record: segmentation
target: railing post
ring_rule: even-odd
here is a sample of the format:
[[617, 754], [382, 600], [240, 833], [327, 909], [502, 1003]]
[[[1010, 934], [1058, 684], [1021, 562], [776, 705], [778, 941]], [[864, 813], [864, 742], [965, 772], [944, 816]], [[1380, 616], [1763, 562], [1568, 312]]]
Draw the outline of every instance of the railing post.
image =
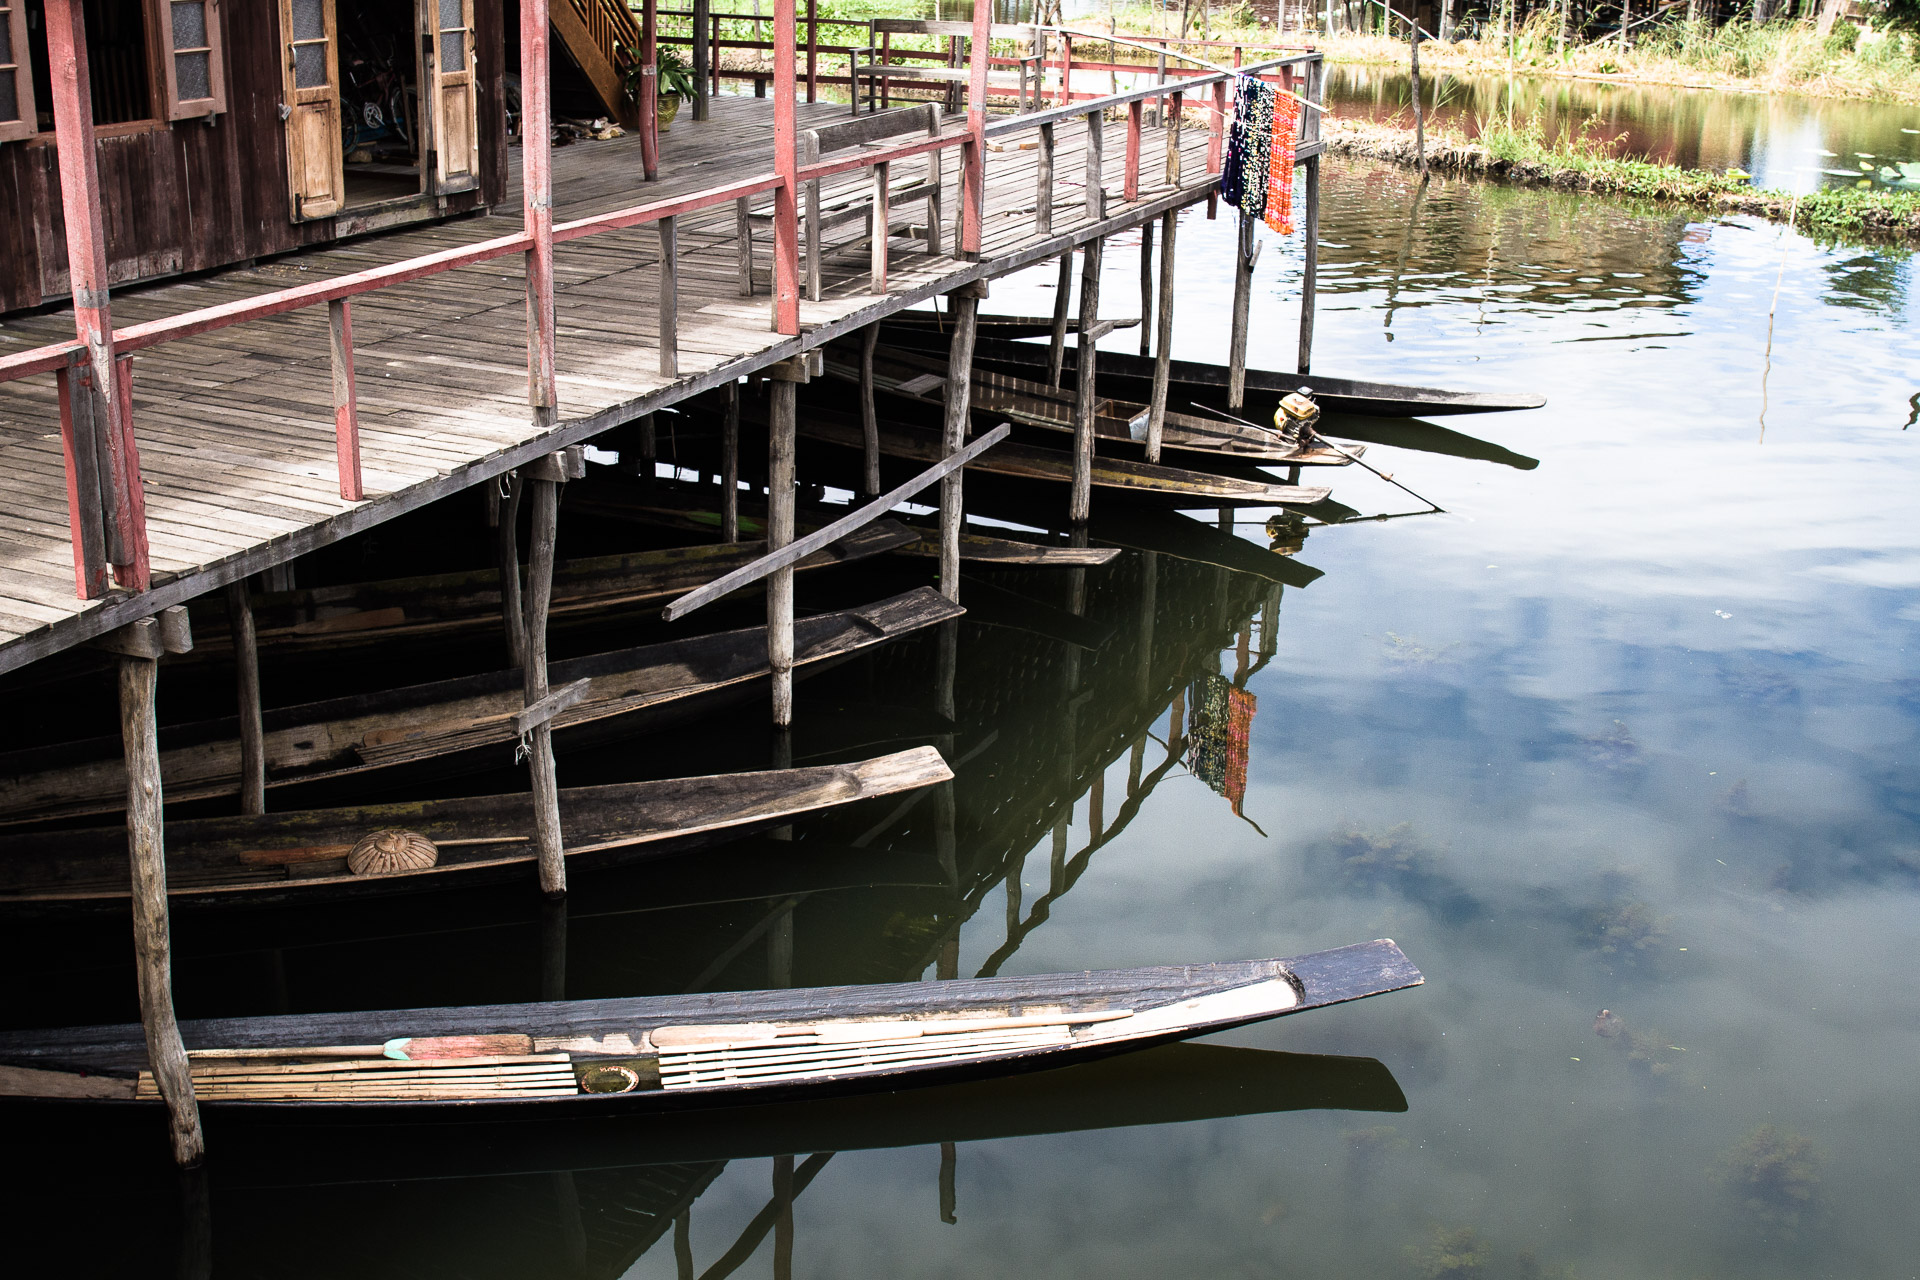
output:
[[1128, 115], [1124, 162], [1123, 199], [1131, 203], [1139, 198], [1140, 180], [1140, 165], [1143, 125], [1144, 104], [1142, 100], [1136, 99], [1128, 104]]
[[1055, 126], [1051, 123], [1039, 125], [1035, 215], [1035, 234], [1043, 237], [1051, 234], [1054, 195], [1055, 143]]
[[1063, 34], [1062, 41], [1061, 80], [1059, 105], [1064, 106], [1071, 102], [1072, 36]]
[[710, 12], [711, 0], [692, 0], [691, 32], [692, 46], [691, 53], [692, 73], [696, 89], [692, 109], [692, 119], [697, 122], [709, 119], [709, 105], [710, 81], [717, 61], [712, 55], [711, 43], [716, 27]]
[[984, 215], [985, 120], [990, 46], [991, 4], [980, 3], [974, 6], [972, 33], [969, 54], [968, 126], [971, 137], [963, 149], [962, 225], [959, 248], [963, 257], [975, 260], [981, 252]]
[[329, 321], [339, 493], [345, 501], [361, 501], [365, 496], [361, 469], [357, 397], [353, 362], [354, 354], [350, 306], [347, 298], [329, 301]]
[[677, 327], [678, 294], [676, 217], [666, 216], [657, 221], [662, 260], [659, 296], [659, 330], [660, 338], [659, 371], [663, 377], [677, 377], [678, 338]]
[[657, 181], [659, 162], [657, 57], [658, 53], [657, 0], [643, 0], [641, 26], [641, 75], [638, 108], [644, 181]]
[[1167, 184], [1176, 188], [1180, 185], [1182, 177], [1182, 164], [1180, 148], [1184, 103], [1184, 94], [1177, 92], [1172, 95], [1172, 121], [1166, 132], [1166, 161], [1165, 180]]
[[97, 402], [90, 385], [91, 371], [83, 364], [57, 370], [56, 380], [76, 590], [79, 599], [97, 598], [108, 590], [106, 528], [102, 505], [101, 461], [97, 455], [98, 431], [94, 412]]
[[872, 222], [870, 240], [871, 247], [870, 292], [876, 295], [886, 293], [887, 287], [889, 223], [890, 219], [890, 164], [883, 161], [873, 165], [871, 181]]
[[[150, 584], [143, 494], [130, 416], [130, 395], [122, 393], [124, 368], [116, 367], [104, 229], [101, 211], [82, 0], [47, 0], [45, 15], [61, 193], [76, 335], [86, 348], [85, 377], [76, 370], [66, 378], [71, 463], [81, 463], [80, 454], [91, 451], [100, 506], [99, 546], [121, 587], [143, 592]], [[82, 528], [76, 548], [76, 589], [82, 598], [92, 598], [105, 591], [104, 571], [86, 556], [94, 541]], [[68, 485], [78, 502], [70, 507], [70, 518], [91, 519], [92, 495], [79, 491], [71, 468]]]
[[1208, 175], [1217, 175], [1221, 172], [1226, 114], [1226, 95], [1227, 81], [1218, 79], [1211, 87], [1211, 108], [1209, 114], [1209, 134], [1206, 163]]
[[525, 229], [532, 242], [527, 254], [529, 400], [537, 424], [548, 426], [557, 418], [557, 391], [555, 358], [556, 322], [553, 273], [550, 60], [548, 0], [520, 0], [521, 30], [523, 212]]
[[1104, 134], [1104, 110], [1098, 109], [1086, 113], [1087, 143], [1084, 160], [1085, 207], [1088, 219], [1096, 221], [1104, 217], [1103, 164]]
[[783, 334], [799, 334], [799, 251], [794, 50], [796, 38], [795, 0], [775, 0], [772, 43], [774, 56], [774, 162], [782, 184], [774, 189], [773, 262], [775, 330]]
[[809, 104], [817, 101], [818, 16], [817, 9], [817, 0], [807, 0], [807, 18], [808, 30], [806, 60], [806, 97]]

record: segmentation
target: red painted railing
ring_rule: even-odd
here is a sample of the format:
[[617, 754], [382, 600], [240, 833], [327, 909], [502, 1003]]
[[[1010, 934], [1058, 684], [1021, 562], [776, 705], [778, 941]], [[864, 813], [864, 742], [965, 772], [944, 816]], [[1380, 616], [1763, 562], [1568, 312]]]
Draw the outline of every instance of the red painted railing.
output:
[[[119, 329], [110, 327], [91, 145], [65, 145], [69, 138], [91, 140], [92, 121], [86, 108], [84, 42], [61, 28], [80, 21], [80, 0], [49, 0], [57, 120], [76, 302], [76, 339], [0, 357], [0, 384], [53, 372], [59, 385], [77, 591], [83, 600], [105, 594], [107, 564], [122, 587], [143, 591], [148, 584], [145, 519], [132, 419], [132, 353], [229, 327], [324, 304], [329, 310], [339, 491], [346, 501], [363, 500], [350, 300], [358, 296], [514, 254], [526, 254], [529, 304], [529, 401], [538, 422], [556, 421], [553, 246], [605, 232], [656, 224], [670, 253], [675, 219], [770, 191], [774, 196], [775, 329], [799, 334], [799, 259], [797, 201], [800, 184], [865, 169], [884, 173], [891, 163], [951, 146], [962, 149], [961, 253], [976, 256], [981, 249], [987, 140], [1012, 131], [1040, 129], [1043, 153], [1036, 231], [1051, 233], [1053, 125], [1083, 116], [1097, 136], [1088, 150], [1089, 213], [1104, 217], [1097, 124], [1109, 108], [1125, 107], [1128, 118], [1122, 191], [1128, 201], [1139, 197], [1143, 102], [1171, 97], [1176, 137], [1169, 148], [1168, 181], [1178, 182], [1177, 133], [1185, 94], [1211, 88], [1207, 173], [1219, 172], [1228, 72], [1170, 75], [1165, 83], [1073, 102], [1071, 36], [1062, 32], [1062, 106], [987, 121], [987, 5], [978, 6], [970, 65], [967, 131], [866, 150], [855, 156], [801, 166], [796, 153], [796, 59], [777, 60], [774, 70], [775, 171], [681, 196], [555, 224], [552, 219], [546, 17], [544, 0], [522, 0], [524, 230], [482, 242]], [[662, 272], [661, 372], [677, 370], [676, 273]], [[794, 0], [776, 0], [775, 42], [798, 50]], [[876, 236], [874, 287], [885, 289], [885, 236]], [[1307, 53], [1245, 69], [1255, 75], [1320, 57]], [[884, 226], [886, 189], [871, 185], [878, 224]]]

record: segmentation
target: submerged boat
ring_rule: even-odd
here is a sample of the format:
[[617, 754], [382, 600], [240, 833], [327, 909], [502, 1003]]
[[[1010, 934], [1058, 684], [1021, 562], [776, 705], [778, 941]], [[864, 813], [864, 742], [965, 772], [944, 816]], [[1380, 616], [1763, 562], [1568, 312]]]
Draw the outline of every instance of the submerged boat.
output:
[[[181, 1023], [197, 1100], [208, 1109], [305, 1107], [389, 1109], [401, 1115], [426, 1107], [701, 1108], [881, 1090], [1063, 1066], [1419, 985], [1424, 978], [1391, 940], [1379, 940], [1293, 958], [1052, 975], [378, 1012], [236, 1018]], [[0, 1096], [158, 1105], [143, 1029], [137, 1025], [0, 1033]]]
[[[1269, 421], [1285, 395], [1305, 386], [1325, 412], [1401, 418], [1525, 410], [1544, 406], [1545, 397], [1507, 393], [1466, 392], [1249, 368], [1246, 372], [1244, 405], [1233, 412], [1252, 421]], [[1169, 407], [1191, 406], [1228, 410], [1229, 369], [1223, 365], [1177, 360], [1170, 361]], [[1100, 349], [1096, 363], [1096, 383], [1101, 395], [1145, 402], [1150, 396], [1155, 361], [1149, 357]], [[995, 370], [1044, 379], [1050, 353], [1046, 346], [981, 333], [975, 347], [974, 368]], [[926, 351], [945, 352], [948, 336], [924, 327], [884, 327], [887, 340]], [[1071, 343], [1064, 351], [1063, 384], [1070, 383], [1076, 364], [1076, 351]]]
[[[491, 748], [493, 764], [511, 752], [517, 734], [512, 718], [525, 707], [524, 680], [515, 669], [276, 709], [264, 715], [266, 784], [272, 788]], [[765, 627], [753, 627], [555, 662], [548, 667], [552, 688], [588, 680], [585, 698], [553, 717], [563, 747], [587, 726], [642, 713], [655, 717], [768, 675]], [[0, 759], [0, 824], [117, 811], [125, 807], [127, 783], [118, 736], [11, 753]], [[867, 606], [800, 618], [795, 623], [795, 671], [801, 673], [964, 613], [931, 588], [919, 588]], [[162, 779], [169, 802], [232, 795], [240, 786], [241, 748], [232, 718], [167, 728], [160, 733]]]
[[[525, 874], [536, 859], [532, 796], [519, 793], [168, 822], [165, 831], [168, 899], [186, 905], [251, 905], [414, 892]], [[826, 808], [946, 781], [954, 776], [936, 749], [921, 747], [853, 763], [560, 789], [559, 806], [564, 856], [590, 865], [685, 852]], [[0, 908], [125, 902], [131, 893], [126, 830], [117, 826], [0, 837]]]

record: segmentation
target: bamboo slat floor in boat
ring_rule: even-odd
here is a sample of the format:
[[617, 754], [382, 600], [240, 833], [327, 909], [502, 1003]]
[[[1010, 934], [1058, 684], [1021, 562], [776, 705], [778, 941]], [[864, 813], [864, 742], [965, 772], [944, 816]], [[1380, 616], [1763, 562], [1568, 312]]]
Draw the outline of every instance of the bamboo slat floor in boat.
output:
[[[1055, 255], [1070, 244], [1139, 224], [1205, 195], [1205, 128], [1182, 132], [1183, 187], [1166, 181], [1164, 131], [1145, 130], [1139, 198], [1120, 199], [1123, 123], [1107, 122], [1105, 218], [1088, 217], [1082, 179], [1086, 126], [1058, 125], [1052, 235], [1033, 230], [1038, 157], [1017, 135], [988, 156], [983, 251], [977, 263], [956, 258], [951, 227], [939, 256], [895, 222], [887, 296], [869, 293], [868, 250], [843, 233], [824, 262], [822, 301], [801, 301], [802, 338], [773, 333], [765, 289], [740, 296], [732, 204], [681, 217], [677, 233], [679, 375], [658, 374], [660, 238], [650, 225], [573, 240], [556, 249], [560, 422], [537, 429], [526, 404], [524, 275], [519, 257], [503, 258], [358, 297], [353, 302], [365, 501], [349, 503], [338, 497], [326, 308], [313, 307], [154, 347], [133, 356], [133, 418], [145, 485], [154, 589], [87, 602], [75, 597], [55, 387], [51, 375], [0, 385], [0, 672], [10, 670], [398, 515], [956, 286]], [[555, 151], [556, 219], [570, 219], [698, 191], [772, 168], [772, 102], [730, 95], [715, 99], [710, 121], [686, 122], [663, 137], [658, 181], [641, 181], [637, 135]], [[517, 173], [495, 214], [418, 227], [116, 296], [114, 321], [127, 326], [509, 234], [521, 226]], [[0, 355], [73, 338], [70, 312], [11, 317], [0, 328]], [[799, 104], [800, 127], [844, 119], [844, 105]], [[826, 181], [828, 201], [863, 190], [868, 175], [857, 170]], [[958, 150], [943, 151], [949, 212], [958, 208]], [[764, 232], [755, 257], [768, 262]]]

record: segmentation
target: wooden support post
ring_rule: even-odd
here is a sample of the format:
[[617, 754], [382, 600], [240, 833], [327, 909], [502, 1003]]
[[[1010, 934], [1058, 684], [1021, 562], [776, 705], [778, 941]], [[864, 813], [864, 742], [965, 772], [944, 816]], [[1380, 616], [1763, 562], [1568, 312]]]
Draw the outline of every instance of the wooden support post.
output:
[[1259, 653], [1262, 660], [1270, 659], [1278, 653], [1277, 625], [1284, 589], [1282, 584], [1276, 583], [1271, 585], [1263, 604], [1261, 619], [1261, 637]]
[[1143, 135], [1143, 101], [1136, 99], [1128, 104], [1127, 126], [1123, 165], [1123, 199], [1129, 203], [1139, 199], [1142, 139]]
[[[105, 236], [97, 168], [83, 0], [46, 0], [44, 13], [62, 205], [76, 336], [86, 349], [85, 368], [66, 380], [75, 437], [70, 454], [91, 448], [100, 503], [100, 545], [120, 586], [142, 592], [151, 584], [143, 492], [132, 428], [130, 395], [122, 392], [128, 371], [115, 360]], [[77, 562], [76, 589], [83, 599], [105, 592], [104, 572], [91, 561], [82, 569]], [[91, 523], [91, 494], [84, 494], [77, 508]], [[82, 557], [94, 540], [82, 531], [75, 554]], [[70, 494], [79, 475], [70, 462]]]
[[[1305, 161], [1305, 212], [1302, 225], [1304, 256], [1301, 284], [1301, 318], [1297, 371], [1302, 374], [1310, 372], [1316, 302], [1320, 205], [1320, 157], [1314, 156]], [[1323, 62], [1309, 63], [1306, 83], [1308, 100], [1317, 103], [1324, 101], [1325, 68]], [[1310, 110], [1305, 113], [1302, 143], [1319, 142], [1321, 135], [1321, 112]]]
[[1055, 150], [1055, 124], [1048, 123], [1040, 125], [1036, 175], [1035, 234], [1042, 237], [1051, 235], [1054, 194]]
[[[876, 295], [884, 294], [887, 290], [888, 259], [890, 224], [890, 165], [883, 161], [871, 167], [870, 292]], [[819, 255], [816, 251], [811, 257], [817, 259]]]
[[[1142, 553], [1142, 590], [1139, 619], [1139, 640], [1140, 652], [1138, 670], [1139, 693], [1143, 698], [1151, 696], [1155, 626], [1157, 618], [1158, 552], [1146, 551]], [[1135, 777], [1130, 780], [1129, 789], [1130, 795], [1137, 787], [1137, 776], [1145, 743], [1144, 735], [1136, 748], [1135, 763]]]
[[860, 375], [864, 465], [863, 472], [865, 497], [877, 497], [881, 491], [880, 447], [873, 367], [874, 356], [879, 335], [878, 322], [865, 326], [862, 332]]
[[1145, 451], [1146, 461], [1159, 463], [1170, 377], [1170, 352], [1173, 330], [1173, 313], [1175, 293], [1175, 254], [1178, 219], [1177, 211], [1170, 210], [1162, 216], [1162, 236], [1155, 343], [1155, 359]]
[[1246, 359], [1253, 269], [1259, 253], [1259, 245], [1254, 236], [1254, 220], [1242, 213], [1238, 214], [1237, 238], [1234, 259], [1234, 285], [1230, 345], [1229, 408], [1238, 410], [1244, 403]]
[[[524, 705], [531, 706], [548, 695], [547, 625], [552, 593], [552, 575], [555, 557], [559, 482], [550, 478], [527, 479], [531, 491], [529, 560], [524, 609], [523, 670]], [[563, 895], [567, 888], [550, 721], [533, 726], [529, 733], [529, 759], [535, 823], [535, 839], [541, 889], [549, 898]]]
[[659, 170], [658, 100], [658, 35], [657, 0], [642, 0], [640, 19], [641, 43], [639, 54], [641, 76], [638, 89], [638, 116], [644, 181], [656, 181]]
[[741, 296], [751, 297], [754, 291], [753, 280], [753, 246], [749, 196], [736, 199], [736, 244], [738, 249], [736, 266], [738, 290]]
[[678, 278], [676, 217], [666, 216], [657, 221], [661, 258], [659, 305], [659, 328], [660, 336], [659, 371], [662, 376], [672, 378], [678, 375]]
[[76, 594], [81, 599], [94, 599], [108, 591], [108, 533], [104, 477], [111, 467], [104, 455], [103, 431], [95, 417], [99, 401], [93, 392], [91, 369], [81, 366], [57, 370], [56, 381]]
[[[204, 1144], [188, 1061], [175, 1016], [171, 986], [170, 937], [164, 854], [163, 796], [155, 707], [158, 658], [123, 655], [119, 659], [119, 695], [128, 792], [127, 817], [131, 870], [136, 972], [149, 1064], [168, 1110], [174, 1160], [183, 1167], [196, 1166], [204, 1156]], [[159, 623], [150, 617], [126, 629], [150, 631], [148, 638], [157, 648]]]
[[1102, 170], [1104, 142], [1104, 111], [1096, 110], [1085, 113], [1087, 142], [1084, 161], [1085, 207], [1087, 219], [1097, 221], [1104, 217], [1104, 198]]
[[360, 501], [365, 497], [361, 468], [357, 397], [353, 362], [354, 354], [350, 306], [348, 299], [336, 299], [329, 303], [330, 339], [336, 439], [337, 472], [340, 496], [347, 501]]
[[265, 814], [265, 756], [256, 632], [247, 579], [241, 578], [226, 587], [226, 601], [236, 669], [237, 708], [241, 754], [239, 794], [242, 814], [254, 815]]
[[710, 111], [709, 99], [713, 69], [716, 64], [711, 46], [714, 29], [711, 13], [711, 0], [692, 0], [691, 31], [691, 68], [695, 86], [695, 92], [692, 107], [692, 119], [697, 122], [708, 120]]
[[692, 1250], [690, 1230], [690, 1209], [683, 1209], [674, 1220], [673, 1243], [677, 1280], [695, 1280], [696, 1274]]
[[545, 427], [558, 419], [555, 356], [556, 328], [552, 226], [552, 200], [549, 0], [519, 0], [522, 101], [522, 174], [524, 227], [532, 242], [526, 256], [526, 283], [528, 310], [529, 400], [536, 424]]
[[1048, 385], [1058, 388], [1061, 384], [1064, 360], [1064, 346], [1067, 329], [1072, 290], [1073, 249], [1069, 247], [1060, 257], [1049, 350]]
[[723, 429], [722, 452], [722, 484], [721, 507], [722, 541], [730, 544], [739, 542], [739, 440], [741, 384], [735, 380], [728, 383], [726, 412]]
[[498, 566], [503, 617], [506, 629], [509, 665], [516, 667], [523, 663], [525, 651], [524, 646], [522, 598], [518, 551], [518, 518], [524, 485], [519, 473], [512, 473], [505, 477], [506, 491], [500, 503], [500, 520], [496, 532], [496, 557]]
[[[796, 382], [804, 377], [804, 357], [800, 357], [801, 371], [794, 370], [792, 362], [771, 367], [769, 427], [769, 484], [767, 502], [766, 544], [771, 553], [793, 542], [795, 530], [796, 450]], [[794, 570], [787, 566], [767, 578], [767, 645], [772, 688], [772, 717], [774, 726], [784, 729], [792, 724], [793, 701], [792, 670], [794, 659]]]
[[[943, 443], [945, 456], [952, 456], [965, 446], [970, 412], [971, 373], [976, 337], [979, 300], [987, 292], [984, 281], [949, 294], [949, 313], [954, 325], [950, 345], [945, 401]], [[962, 470], [956, 470], [942, 479], [940, 502], [940, 590], [949, 600], [959, 602], [960, 542], [964, 523]]]
[[940, 1220], [943, 1224], [952, 1225], [957, 1224], [957, 1145], [950, 1141], [940, 1143], [940, 1166], [938, 1179]]
[[781, 334], [798, 335], [800, 281], [797, 172], [798, 168], [794, 61], [792, 53], [795, 47], [795, 0], [776, 0], [772, 40], [774, 52], [774, 163], [782, 184], [774, 190], [773, 245], [774, 329]]
[[1140, 279], [1140, 355], [1144, 357], [1151, 353], [1151, 343], [1154, 332], [1155, 299], [1154, 258], [1155, 224], [1149, 221], [1141, 226]]
[[1419, 175], [1424, 182], [1429, 177], [1424, 144], [1424, 107], [1419, 59], [1420, 27], [1416, 21], [1410, 24], [1410, 93], [1414, 111], [1417, 163]]
[[1093, 422], [1096, 402], [1095, 369], [1095, 339], [1090, 337], [1098, 318], [1103, 240], [1095, 238], [1084, 245], [1076, 355], [1077, 377], [1074, 407], [1074, 449], [1070, 503], [1070, 519], [1078, 525], [1090, 518], [1091, 466], [1094, 449]]
[[790, 1154], [773, 1157], [772, 1179], [774, 1218], [774, 1244], [772, 1258], [774, 1280], [791, 1280], [794, 1239], [793, 1203], [795, 1195], [795, 1174], [794, 1157]]

